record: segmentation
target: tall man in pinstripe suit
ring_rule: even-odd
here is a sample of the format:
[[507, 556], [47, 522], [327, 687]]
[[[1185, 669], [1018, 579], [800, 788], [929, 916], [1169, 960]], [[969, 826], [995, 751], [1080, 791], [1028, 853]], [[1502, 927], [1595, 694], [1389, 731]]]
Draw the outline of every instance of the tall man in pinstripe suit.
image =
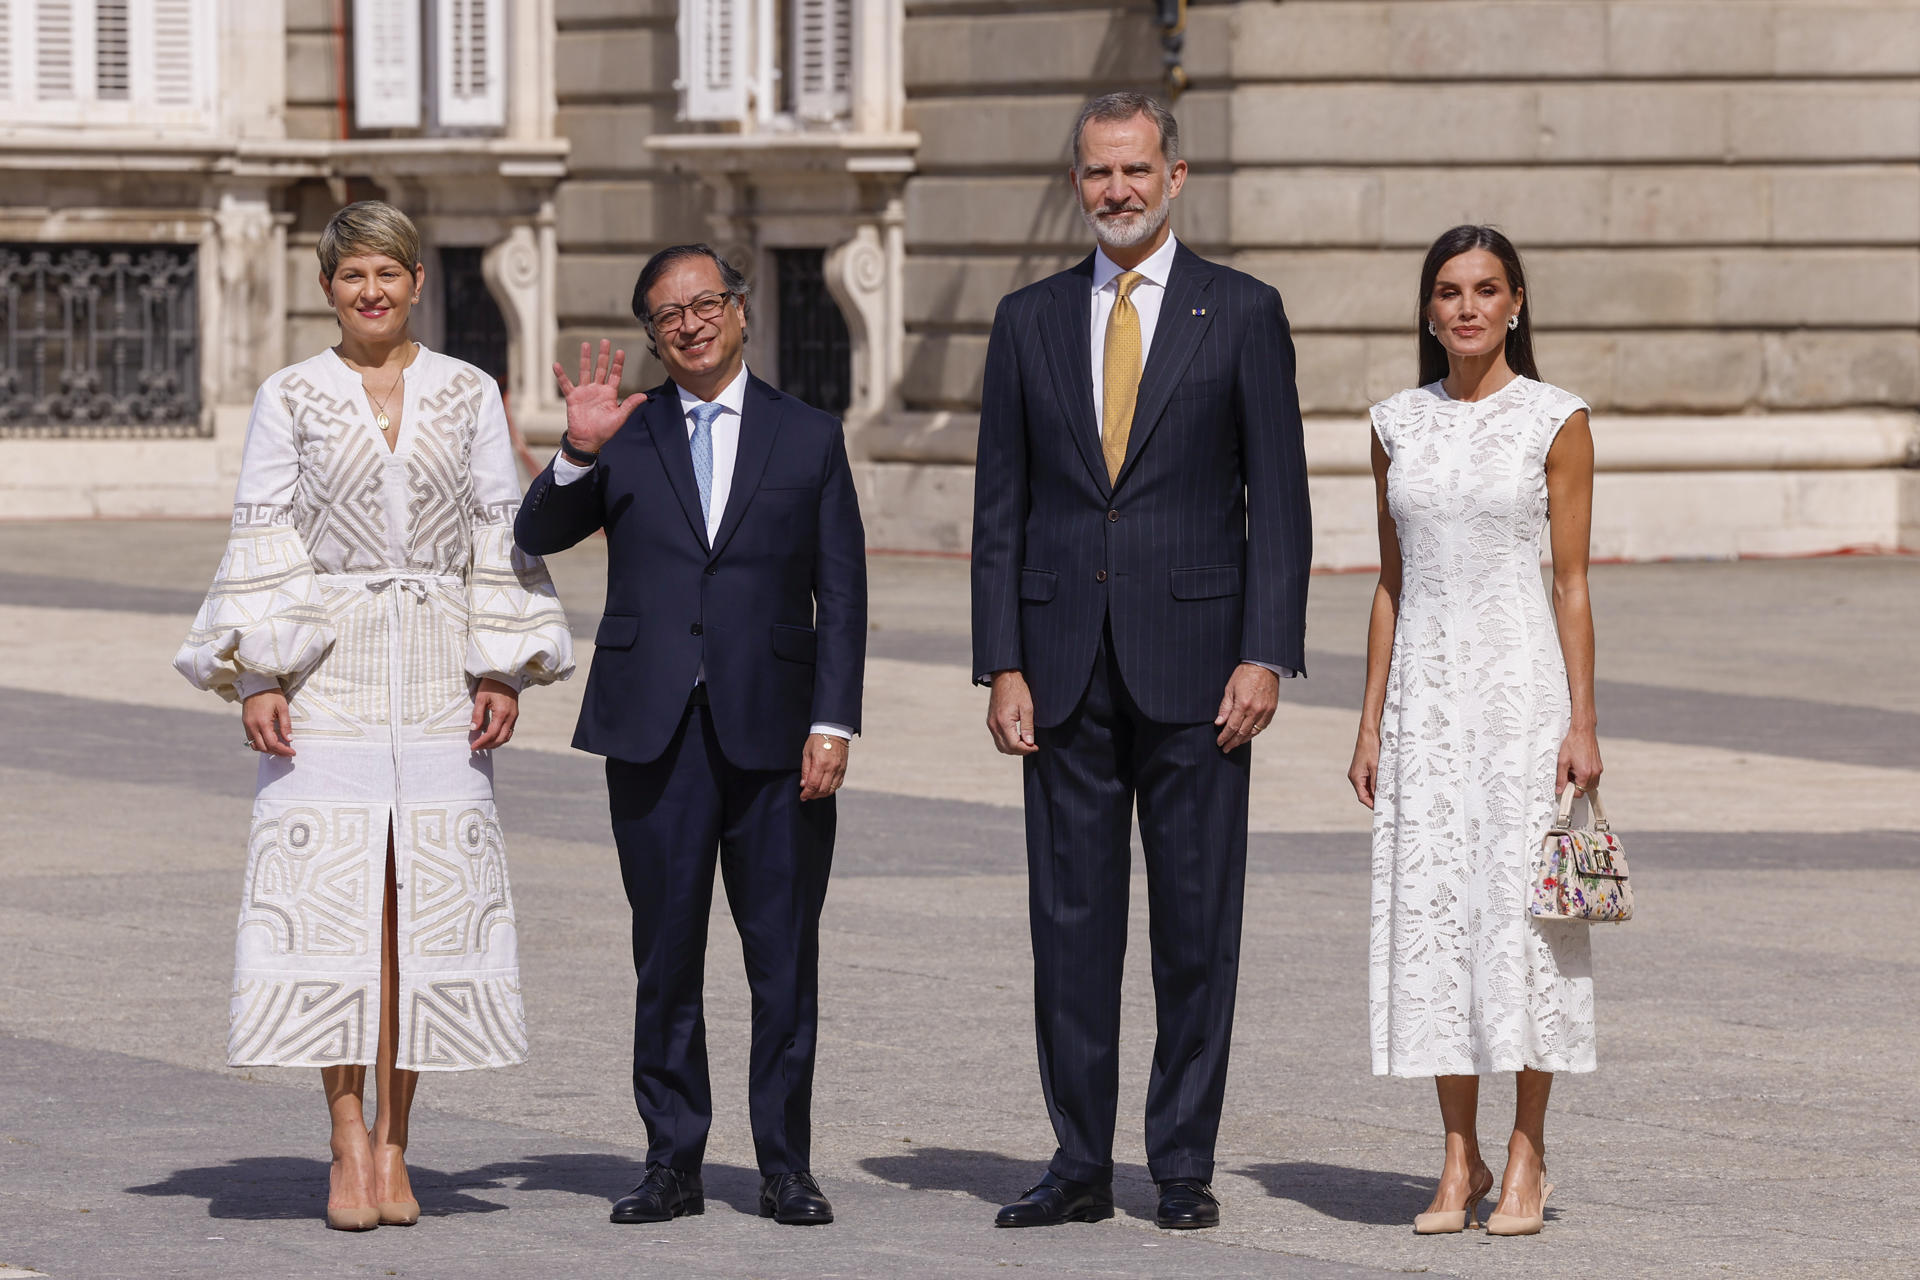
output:
[[1003, 299], [988, 348], [978, 450], [972, 572], [975, 681], [992, 686], [987, 726], [999, 751], [1023, 756], [1040, 1080], [1059, 1146], [1043, 1181], [998, 1213], [997, 1226], [1035, 1226], [1111, 1217], [1120, 999], [1135, 801], [1145, 850], [1158, 1033], [1146, 1104], [1146, 1146], [1163, 1228], [1216, 1226], [1220, 1208], [1209, 1187], [1227, 1068], [1240, 942], [1251, 742], [1274, 717], [1279, 679], [1302, 671], [1311, 523], [1291, 339], [1277, 291], [1253, 278], [1201, 258], [1173, 239], [1166, 217], [1186, 178], [1174, 118], [1150, 96], [1121, 92], [1090, 101], [1075, 126], [1072, 184], [1099, 245], [1086, 261]]

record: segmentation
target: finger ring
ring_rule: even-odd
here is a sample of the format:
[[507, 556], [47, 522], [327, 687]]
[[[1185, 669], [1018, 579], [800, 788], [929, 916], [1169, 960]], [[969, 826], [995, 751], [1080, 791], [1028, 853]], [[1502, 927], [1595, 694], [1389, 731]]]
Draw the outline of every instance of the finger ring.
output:
[[254, 750], [258, 749], [254, 741], [250, 738], [245, 740], [245, 746], [249, 749]]

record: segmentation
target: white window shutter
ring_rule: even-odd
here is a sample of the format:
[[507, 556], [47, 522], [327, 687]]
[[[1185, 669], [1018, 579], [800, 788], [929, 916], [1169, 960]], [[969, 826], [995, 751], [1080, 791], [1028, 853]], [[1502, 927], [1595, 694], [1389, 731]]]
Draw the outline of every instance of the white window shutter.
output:
[[422, 23], [419, 5], [405, 0], [355, 0], [353, 15], [353, 57], [355, 124], [360, 129], [418, 128], [421, 124], [422, 76]]
[[501, 128], [506, 124], [505, 47], [505, 12], [507, 0], [438, 0], [436, 7], [437, 122], [443, 126]]
[[748, 54], [751, 41], [752, 0], [681, 0], [677, 26], [682, 106], [680, 118], [691, 121], [742, 121], [748, 112]]
[[0, 0], [0, 105], [12, 102], [15, 96], [15, 79], [13, 71], [14, 42], [14, 25], [11, 0]]
[[69, 101], [75, 98], [76, 79], [74, 67], [76, 56], [77, 29], [75, 0], [35, 0], [33, 62], [36, 97], [42, 101]]
[[200, 79], [197, 71], [196, 49], [205, 44], [196, 31], [194, 0], [153, 0], [153, 101], [160, 107], [183, 108], [195, 106]]
[[125, 101], [133, 96], [133, 80], [130, 55], [130, 17], [128, 0], [95, 0], [93, 8], [94, 40], [94, 95], [100, 101]]
[[802, 120], [829, 121], [845, 117], [851, 109], [852, 20], [851, 0], [793, 0], [791, 50], [794, 110]]

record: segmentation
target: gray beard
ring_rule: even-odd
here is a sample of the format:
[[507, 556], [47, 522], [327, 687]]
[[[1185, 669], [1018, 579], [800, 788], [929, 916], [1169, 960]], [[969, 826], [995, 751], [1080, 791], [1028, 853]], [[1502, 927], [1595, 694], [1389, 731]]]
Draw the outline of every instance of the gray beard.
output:
[[1150, 240], [1166, 223], [1170, 214], [1171, 201], [1163, 200], [1160, 205], [1145, 210], [1137, 216], [1131, 230], [1118, 235], [1113, 234], [1113, 229], [1102, 224], [1097, 215], [1082, 206], [1082, 216], [1100, 244], [1104, 246], [1123, 249], [1130, 248]]

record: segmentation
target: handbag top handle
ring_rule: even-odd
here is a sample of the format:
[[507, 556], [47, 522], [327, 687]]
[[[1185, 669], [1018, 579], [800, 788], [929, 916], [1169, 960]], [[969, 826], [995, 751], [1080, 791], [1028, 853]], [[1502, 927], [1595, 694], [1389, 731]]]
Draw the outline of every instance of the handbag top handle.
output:
[[1559, 805], [1552, 831], [1569, 831], [1576, 798], [1584, 794], [1587, 798], [1594, 830], [1604, 832], [1611, 830], [1597, 787], [1583, 789], [1569, 781], [1561, 792]]

